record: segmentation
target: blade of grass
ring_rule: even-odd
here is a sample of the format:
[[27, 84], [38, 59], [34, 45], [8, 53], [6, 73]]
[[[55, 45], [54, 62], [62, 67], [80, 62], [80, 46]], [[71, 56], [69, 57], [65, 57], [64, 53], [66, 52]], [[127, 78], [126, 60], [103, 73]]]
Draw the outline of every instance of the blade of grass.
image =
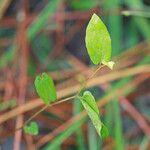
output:
[[44, 150], [53, 150], [57, 148], [57, 147], [61, 145], [62, 142], [63, 144], [63, 141], [67, 139], [71, 134], [78, 130], [78, 127], [79, 129], [84, 122], [85, 122], [85, 117], [83, 120], [82, 118], [80, 119], [75, 122], [69, 127], [56, 137], [55, 140], [54, 140], [45, 147]]
[[124, 148], [124, 142], [123, 133], [121, 116], [119, 104], [118, 99], [114, 99], [113, 101], [114, 119], [115, 124], [114, 127], [114, 132], [115, 136], [114, 134], [115, 140], [116, 145], [115, 143], [115, 149], [118, 150], [123, 150]]
[[[133, 20], [137, 26], [139, 30], [143, 35], [143, 36], [149, 40], [150, 40], [150, 31], [149, 29], [150, 25], [148, 21], [148, 19], [140, 17], [133, 16]], [[146, 9], [144, 5], [141, 0], [134, 0], [130, 1], [132, 0], [128, 0], [124, 2], [128, 5], [128, 7], [131, 9], [137, 9], [142, 10]]]
[[[113, 54], [111, 55], [115, 56], [121, 52], [121, 48], [122, 32], [123, 28], [122, 30], [122, 16], [120, 15], [112, 16], [111, 13], [108, 17], [108, 21], [109, 29], [112, 41]], [[117, 8], [120, 8], [121, 2], [120, 0], [109, 0], [105, 1], [104, 5], [104, 9], [105, 11], [109, 11]]]
[[130, 21], [129, 26], [128, 24], [127, 29], [128, 31], [125, 30], [125, 31], [127, 35], [127, 40], [126, 44], [127, 42], [127, 47], [126, 48], [132, 47], [133, 46], [137, 44], [139, 40], [138, 31], [137, 33], [137, 28], [135, 28], [135, 22], [134, 21]]
[[[79, 127], [77, 131], [74, 133], [76, 133], [77, 145], [77, 149], [80, 150], [85, 150], [84, 139], [84, 137], [83, 132], [81, 127]], [[76, 115], [80, 112], [81, 112], [81, 103], [78, 102], [78, 100], [74, 100], [76, 101], [73, 101], [74, 110], [73, 114]]]
[[43, 29], [46, 24], [46, 21], [47, 23], [49, 17], [53, 15], [56, 10], [58, 5], [60, 1], [61, 0], [53, 0], [49, 2], [42, 11], [34, 22], [30, 25], [28, 30], [27, 32], [28, 38], [30, 41], [33, 40], [33, 39], [40, 30], [41, 32], [42, 27]]
[[112, 111], [113, 113], [112, 105], [112, 101], [108, 103], [105, 107], [105, 112], [106, 110], [105, 117], [105, 124], [107, 127], [109, 131], [110, 135], [112, 135], [112, 130], [111, 130], [113, 126], [113, 115]]
[[[107, 107], [106, 111], [106, 115], [105, 120], [109, 128], [108, 128], [110, 132], [110, 136], [111, 135], [114, 137], [115, 141], [116, 145], [115, 143], [115, 149], [118, 150], [123, 150], [124, 148], [124, 140], [122, 131], [122, 127], [120, 111], [119, 107], [118, 100], [119, 99], [115, 98], [105, 106]], [[131, 78], [129, 76], [128, 78], [120, 80], [117, 84], [113, 83], [110, 89], [110, 92], [114, 90], [120, 88], [130, 81]], [[129, 91], [125, 91], [128, 93], [131, 92], [130, 88]], [[107, 93], [108, 95], [109, 93], [109, 92]], [[115, 128], [114, 129], [114, 130], [111, 129]], [[113, 125], [114, 123], [114, 127]]]
[[[115, 99], [111, 102], [113, 103], [112, 107], [115, 109], [113, 109], [115, 120], [114, 118], [115, 123], [114, 121], [115, 126], [114, 135], [116, 142], [116, 149], [119, 150], [123, 150], [124, 148], [124, 144], [125, 142], [123, 137], [123, 133], [122, 124], [120, 110], [118, 100], [118, 98]], [[112, 87], [113, 89], [119, 86], [120, 86], [121, 88], [122, 84], [127, 83], [131, 81], [132, 77], [128, 77], [126, 78], [125, 78], [119, 81], [118, 84], [114, 85], [113, 83]], [[150, 55], [146, 56], [148, 57], [145, 57], [142, 61], [137, 64], [138, 65], [142, 65], [146, 63], [150, 62]]]
[[[118, 100], [118, 98], [117, 98], [112, 101], [113, 103], [113, 105], [112, 105], [114, 109], [113, 110], [115, 118], [114, 120], [115, 122], [115, 126], [114, 135], [116, 142], [116, 149], [119, 150], [123, 150], [124, 148], [124, 144], [125, 142], [123, 137], [123, 133], [122, 124], [120, 110]], [[131, 81], [132, 77], [128, 77], [126, 78], [125, 78], [121, 80], [120, 79], [120, 83], [113, 86], [111, 87], [114, 88], [120, 86], [121, 88], [122, 84], [127, 83]], [[142, 65], [146, 63], [150, 62], [150, 55], [149, 55], [142, 60], [142, 61], [137, 64], [138, 65]]]
[[[119, 54], [121, 50], [122, 27], [122, 16], [113, 16], [109, 15], [108, 18], [108, 23], [110, 28], [110, 32], [112, 41], [113, 52], [113, 56], [116, 56], [116, 54]], [[110, 132], [111, 135], [113, 131], [111, 130], [113, 127], [113, 116], [114, 114], [112, 113], [113, 107], [113, 102], [111, 102], [107, 104], [106, 107], [105, 121], [106, 125]], [[107, 12], [108, 11], [112, 9], [120, 8], [120, 5], [122, 3], [118, 0], [109, 0], [104, 3], [104, 8]], [[119, 150], [119, 147], [118, 148]]]
[[100, 148], [98, 146], [98, 141], [99, 143], [101, 142], [97, 140], [99, 139], [97, 136], [96, 131], [91, 123], [92, 122], [88, 122], [88, 142], [89, 148], [87, 149], [92, 150], [100, 150]]

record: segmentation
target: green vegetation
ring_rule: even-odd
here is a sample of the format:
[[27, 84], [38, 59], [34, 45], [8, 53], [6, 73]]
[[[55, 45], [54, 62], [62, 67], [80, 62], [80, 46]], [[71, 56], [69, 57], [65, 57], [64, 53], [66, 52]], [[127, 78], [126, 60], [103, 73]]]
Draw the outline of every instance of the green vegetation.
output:
[[[55, 150], [65, 149], [90, 150], [111, 149], [115, 150], [134, 149], [144, 150], [149, 149], [149, 100], [148, 90], [149, 88], [149, 71], [150, 57], [149, 52], [150, 30], [150, 4], [148, 0], [128, 0], [124, 1], [120, 0], [108, 0], [104, 1], [94, 0], [62, 0], [39, 1], [38, 0], [23, 2], [17, 2], [9, 0], [4, 2], [0, 0], [0, 50], [0, 71], [1, 75], [0, 82], [0, 126], [2, 149], [9, 140], [9, 136], [13, 137], [14, 145], [21, 145], [25, 142], [25, 149], [33, 149], [34, 145], [36, 149]], [[21, 128], [23, 130], [22, 134], [30, 134], [28, 135], [21, 135], [16, 141], [17, 134], [19, 134]], [[141, 117], [134, 117], [133, 112], [136, 111]], [[127, 101], [131, 107], [125, 105], [124, 101]]]
[[25, 133], [33, 135], [37, 135], [39, 131], [38, 132], [38, 127], [37, 123], [32, 121], [29, 125], [25, 125], [24, 128]]
[[[98, 16], [94, 14], [91, 19], [87, 27], [86, 38], [87, 47], [91, 60], [96, 64], [106, 62], [106, 64], [110, 62], [109, 61], [111, 56], [111, 40], [108, 32], [105, 26]], [[79, 95], [79, 97], [91, 120], [96, 129], [98, 134], [104, 139], [109, 135], [107, 127], [100, 121], [99, 116], [99, 110], [95, 101], [95, 99], [91, 93], [92, 92], [87, 91], [86, 90], [81, 98]], [[56, 92], [54, 84], [52, 78], [45, 73], [41, 73], [43, 74], [41, 76], [37, 76], [35, 80], [35, 84], [36, 90], [41, 99], [43, 100], [46, 105], [48, 105], [56, 100]], [[37, 132], [37, 124], [36, 124], [32, 122], [30, 126], [24, 127], [24, 131], [27, 133], [36, 134]], [[78, 97], [78, 93], [77, 96], [75, 94], [75, 98]], [[91, 36], [94, 40], [94, 43], [91, 38]], [[110, 68], [112, 69], [112, 65]], [[82, 89], [84, 88], [86, 87], [82, 87]], [[102, 40], [105, 39], [104, 41]], [[101, 55], [96, 55], [99, 54]], [[80, 90], [79, 93], [80, 95]]]

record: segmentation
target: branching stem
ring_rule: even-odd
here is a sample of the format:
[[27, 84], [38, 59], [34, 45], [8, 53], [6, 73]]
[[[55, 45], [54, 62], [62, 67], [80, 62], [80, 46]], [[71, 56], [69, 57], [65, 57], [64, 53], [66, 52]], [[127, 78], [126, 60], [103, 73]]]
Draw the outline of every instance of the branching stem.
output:
[[34, 114], [26, 121], [25, 122], [23, 126], [15, 130], [16, 131], [21, 129], [26, 125], [38, 115], [49, 107], [62, 103], [68, 101], [72, 99], [74, 99], [78, 97], [79, 97], [80, 92], [86, 87], [86, 85], [87, 81], [94, 77], [99, 70], [105, 66], [106, 65], [99, 65], [97, 69], [93, 72], [93, 74], [86, 79], [80, 89], [77, 93], [77, 94], [74, 95], [63, 99], [55, 102], [51, 104], [47, 105], [43, 107], [38, 111]]

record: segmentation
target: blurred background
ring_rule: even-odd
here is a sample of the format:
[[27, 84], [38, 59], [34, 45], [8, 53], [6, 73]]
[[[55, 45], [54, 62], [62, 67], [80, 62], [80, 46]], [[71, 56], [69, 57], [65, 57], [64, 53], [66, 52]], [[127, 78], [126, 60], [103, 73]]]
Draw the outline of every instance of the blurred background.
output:
[[[39, 0], [0, 0], [0, 150], [82, 150], [150, 150], [150, 53], [150, 0]], [[37, 74], [44, 72], [49, 73], [54, 80], [57, 90], [58, 100], [75, 94], [80, 88], [81, 84], [86, 78], [92, 74], [95, 69], [94, 65], [90, 62], [85, 45], [85, 32], [88, 21], [93, 13], [98, 14], [107, 26], [111, 36], [113, 51], [112, 57], [116, 64], [112, 72], [106, 67], [102, 69], [91, 79], [87, 83], [87, 89], [91, 91], [96, 98], [101, 114], [101, 118], [108, 128], [110, 133], [109, 137], [105, 140], [101, 140], [91, 122], [87, 116], [83, 111], [82, 105], [78, 99], [72, 100], [49, 108], [34, 118], [40, 127], [39, 135], [35, 136], [31, 136], [24, 133], [20, 130], [15, 131], [15, 129], [21, 126], [27, 119], [44, 106], [42, 102], [38, 97], [34, 88], [34, 80]]]

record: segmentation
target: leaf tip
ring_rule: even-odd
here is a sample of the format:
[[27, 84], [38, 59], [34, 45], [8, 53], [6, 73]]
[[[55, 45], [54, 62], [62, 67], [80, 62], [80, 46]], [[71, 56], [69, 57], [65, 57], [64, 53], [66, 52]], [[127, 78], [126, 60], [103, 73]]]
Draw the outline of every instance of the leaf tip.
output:
[[94, 13], [93, 14], [91, 18], [91, 19], [95, 25], [96, 24], [97, 24], [100, 19], [98, 15]]
[[100, 131], [100, 134], [102, 139], [106, 139], [108, 137], [109, 133], [109, 132], [106, 126], [102, 123], [102, 127]]
[[92, 17], [97, 17], [99, 16], [95, 13], [93, 13]]

